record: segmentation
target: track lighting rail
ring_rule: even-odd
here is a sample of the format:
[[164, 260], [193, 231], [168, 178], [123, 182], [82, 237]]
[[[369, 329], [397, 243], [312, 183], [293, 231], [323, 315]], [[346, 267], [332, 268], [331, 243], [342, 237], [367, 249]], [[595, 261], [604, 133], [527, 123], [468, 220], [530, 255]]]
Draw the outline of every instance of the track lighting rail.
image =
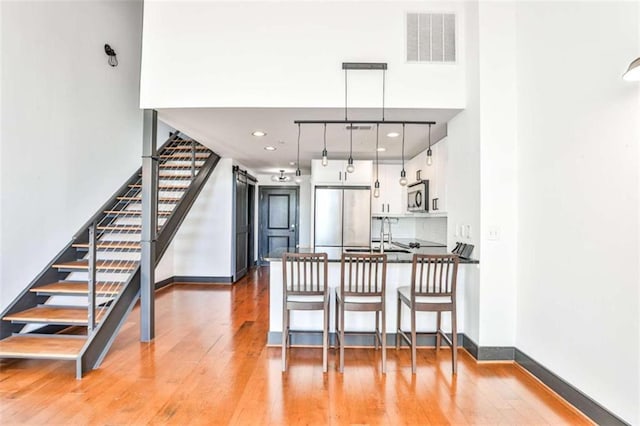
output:
[[433, 121], [408, 121], [386, 120], [295, 120], [294, 123], [298, 125], [303, 124], [390, 124], [413, 125], [434, 125], [437, 123]]

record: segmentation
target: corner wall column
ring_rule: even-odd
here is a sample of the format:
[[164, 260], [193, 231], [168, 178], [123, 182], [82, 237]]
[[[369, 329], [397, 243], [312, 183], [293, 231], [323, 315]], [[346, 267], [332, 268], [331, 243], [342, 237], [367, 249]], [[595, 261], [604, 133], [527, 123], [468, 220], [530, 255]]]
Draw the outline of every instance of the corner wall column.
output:
[[149, 342], [155, 338], [155, 271], [156, 257], [157, 211], [158, 174], [157, 151], [157, 111], [146, 109], [143, 114], [142, 185], [142, 223], [141, 246], [141, 323], [141, 342]]

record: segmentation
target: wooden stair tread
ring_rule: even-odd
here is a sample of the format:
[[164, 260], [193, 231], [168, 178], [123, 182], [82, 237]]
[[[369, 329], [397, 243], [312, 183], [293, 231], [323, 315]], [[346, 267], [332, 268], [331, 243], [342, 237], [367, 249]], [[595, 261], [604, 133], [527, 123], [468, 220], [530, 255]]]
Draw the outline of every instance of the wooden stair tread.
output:
[[[159, 190], [182, 190], [186, 191], [189, 187], [188, 185], [158, 185]], [[130, 184], [129, 187], [132, 188], [142, 188], [142, 184]]]
[[[87, 307], [69, 307], [47, 306], [43, 305], [5, 316], [2, 320], [24, 323], [40, 323], [61, 324], [84, 325], [88, 324], [88, 311]], [[97, 322], [101, 319], [106, 310], [96, 310]]]
[[[168, 164], [163, 164], [159, 166], [160, 171], [164, 171], [173, 169], [182, 171], [183, 170], [190, 170], [191, 168], [191, 164], [175, 164], [177, 165], [172, 164], [166, 165]], [[203, 164], [198, 164], [195, 166], [195, 170], [198, 170], [202, 165]], [[198, 161], [200, 160], [195, 160]]]
[[[141, 248], [140, 242], [132, 241], [98, 241], [95, 246], [99, 249], [103, 248], [124, 249], [129, 249], [136, 250]], [[76, 243], [71, 246], [77, 248], [89, 248], [89, 243]]]
[[[159, 156], [160, 158], [165, 159], [186, 159], [190, 160], [191, 158], [191, 153], [182, 153], [178, 151], [171, 154], [164, 154]], [[207, 159], [210, 155], [209, 153], [205, 153], [196, 151], [196, 156], [195, 154], [196, 160], [198, 160]]]
[[[159, 203], [176, 203], [182, 200], [178, 197], [161, 197], [157, 199]], [[116, 198], [120, 201], [130, 201], [139, 202], [143, 201], [141, 196], [121, 196]]]
[[86, 342], [86, 338], [70, 337], [66, 337], [55, 335], [50, 337], [22, 335], [14, 335], [0, 341], [0, 357], [11, 358], [27, 358], [50, 359], [73, 360], [79, 355], [82, 348]]
[[191, 174], [174, 174], [164, 173], [160, 172], [157, 177], [162, 180], [191, 180], [192, 178]]
[[[143, 212], [140, 210], [107, 210], [103, 213], [110, 215], [136, 216], [140, 216]], [[172, 213], [172, 211], [162, 210], [158, 210], [158, 212], [157, 212], [159, 216], [170, 216]]]
[[[181, 146], [175, 146], [165, 147], [163, 151], [165, 150], [168, 151], [192, 151], [192, 147], [189, 143]], [[203, 146], [200, 146], [196, 145], [195, 150], [196, 152], [209, 153], [209, 149]]]
[[117, 231], [126, 231], [141, 232], [142, 228], [141, 226], [131, 225], [105, 225], [101, 226], [99, 226], [96, 228], [100, 230]]
[[[97, 269], [108, 270], [133, 270], [138, 266], [138, 262], [133, 261], [107, 260], [97, 260], [96, 265]], [[53, 266], [54, 268], [65, 269], [88, 269], [88, 260], [84, 259], [85, 260], [80, 260], [55, 264]]]
[[[78, 294], [83, 295], [88, 294], [88, 283], [79, 281], [60, 281], [29, 289], [31, 292], [40, 293]], [[114, 295], [119, 293], [122, 287], [122, 283], [112, 283], [98, 282], [96, 285], [96, 293], [104, 295]]]

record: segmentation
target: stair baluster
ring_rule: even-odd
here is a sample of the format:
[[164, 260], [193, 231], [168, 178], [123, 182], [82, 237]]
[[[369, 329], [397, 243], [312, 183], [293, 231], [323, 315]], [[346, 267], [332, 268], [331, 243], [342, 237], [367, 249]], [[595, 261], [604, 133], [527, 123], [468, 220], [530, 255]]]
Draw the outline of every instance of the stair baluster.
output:
[[97, 253], [96, 248], [96, 223], [95, 221], [89, 226], [88, 269], [88, 334], [91, 334], [95, 328], [96, 324], [96, 258]]

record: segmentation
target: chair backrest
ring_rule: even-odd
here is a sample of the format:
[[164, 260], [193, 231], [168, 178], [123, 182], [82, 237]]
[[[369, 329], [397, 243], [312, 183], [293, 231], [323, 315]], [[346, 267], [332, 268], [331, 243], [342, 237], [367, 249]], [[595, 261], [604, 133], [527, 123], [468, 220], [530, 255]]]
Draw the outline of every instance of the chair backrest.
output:
[[283, 293], [285, 298], [289, 295], [326, 295], [328, 291], [327, 282], [327, 276], [328, 266], [326, 253], [284, 253], [282, 257], [283, 285]]
[[414, 254], [412, 267], [411, 290], [412, 296], [450, 296], [455, 298], [457, 275], [459, 260], [458, 255], [434, 255]]
[[387, 254], [359, 254], [343, 253], [341, 260], [341, 282], [340, 291], [342, 296], [380, 296], [384, 294], [386, 285], [386, 278], [387, 258]]

